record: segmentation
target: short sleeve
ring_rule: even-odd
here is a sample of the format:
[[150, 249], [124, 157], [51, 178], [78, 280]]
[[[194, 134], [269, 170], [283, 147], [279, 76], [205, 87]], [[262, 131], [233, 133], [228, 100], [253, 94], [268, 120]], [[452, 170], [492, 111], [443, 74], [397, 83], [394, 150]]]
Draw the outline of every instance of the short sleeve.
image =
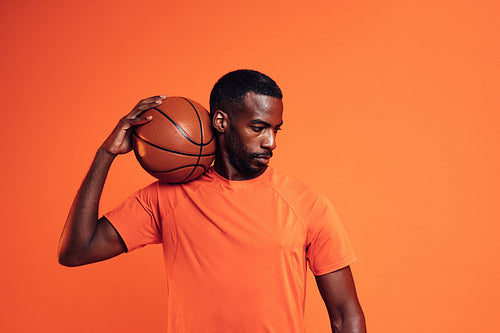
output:
[[314, 275], [322, 275], [344, 268], [357, 260], [343, 225], [329, 200], [322, 196], [319, 196], [313, 205], [308, 226], [306, 254], [309, 266]]
[[161, 227], [159, 219], [158, 206], [157, 183], [154, 183], [138, 191], [129, 197], [108, 213], [104, 215], [107, 218], [123, 239], [128, 251], [131, 251], [149, 244], [161, 243]]

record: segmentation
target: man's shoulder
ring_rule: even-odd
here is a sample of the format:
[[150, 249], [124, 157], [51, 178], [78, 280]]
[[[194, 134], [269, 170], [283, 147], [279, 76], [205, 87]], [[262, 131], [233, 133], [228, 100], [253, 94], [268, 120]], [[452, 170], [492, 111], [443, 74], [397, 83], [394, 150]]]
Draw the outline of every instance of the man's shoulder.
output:
[[192, 191], [197, 189], [200, 187], [214, 183], [213, 170], [214, 169], [210, 168], [200, 176], [188, 182], [182, 183], [167, 183], [157, 182], [158, 186], [161, 190], [168, 191], [188, 190]]
[[285, 197], [289, 199], [295, 199], [301, 201], [314, 201], [323, 196], [318, 192], [302, 181], [297, 178], [286, 173], [280, 170], [274, 168], [270, 168], [269, 180], [273, 187], [281, 193]]

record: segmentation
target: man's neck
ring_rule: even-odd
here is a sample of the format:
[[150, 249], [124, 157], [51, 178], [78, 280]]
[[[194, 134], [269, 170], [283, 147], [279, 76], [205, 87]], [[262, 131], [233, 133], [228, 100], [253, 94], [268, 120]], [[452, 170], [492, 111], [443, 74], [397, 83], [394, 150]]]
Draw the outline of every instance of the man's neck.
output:
[[236, 181], [240, 181], [252, 179], [257, 177], [263, 174], [267, 168], [263, 169], [262, 172], [249, 174], [243, 173], [233, 167], [228, 160], [222, 159], [216, 157], [214, 165], [214, 171], [221, 176], [226, 179]]

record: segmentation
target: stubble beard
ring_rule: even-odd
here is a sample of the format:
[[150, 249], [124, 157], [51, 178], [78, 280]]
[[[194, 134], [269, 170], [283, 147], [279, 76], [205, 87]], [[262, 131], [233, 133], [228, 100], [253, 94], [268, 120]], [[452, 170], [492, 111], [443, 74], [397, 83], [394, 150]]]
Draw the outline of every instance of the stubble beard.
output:
[[239, 136], [235, 132], [235, 131], [232, 127], [227, 134], [227, 138], [225, 146], [228, 156], [230, 164], [237, 170], [242, 173], [248, 176], [253, 177], [263, 172], [267, 168], [266, 164], [261, 167], [256, 167], [251, 164], [252, 160], [260, 154], [258, 154], [249, 152], [243, 144]]

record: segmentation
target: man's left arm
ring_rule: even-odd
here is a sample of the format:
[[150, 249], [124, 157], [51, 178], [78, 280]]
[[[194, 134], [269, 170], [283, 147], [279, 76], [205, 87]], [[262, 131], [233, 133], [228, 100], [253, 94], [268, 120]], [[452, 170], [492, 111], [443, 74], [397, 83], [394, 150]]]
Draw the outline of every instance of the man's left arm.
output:
[[316, 280], [318, 288], [327, 308], [330, 319], [332, 331], [334, 333], [366, 333], [366, 329], [364, 315], [358, 300], [353, 278], [349, 265], [344, 268], [327, 274], [316, 276]]

